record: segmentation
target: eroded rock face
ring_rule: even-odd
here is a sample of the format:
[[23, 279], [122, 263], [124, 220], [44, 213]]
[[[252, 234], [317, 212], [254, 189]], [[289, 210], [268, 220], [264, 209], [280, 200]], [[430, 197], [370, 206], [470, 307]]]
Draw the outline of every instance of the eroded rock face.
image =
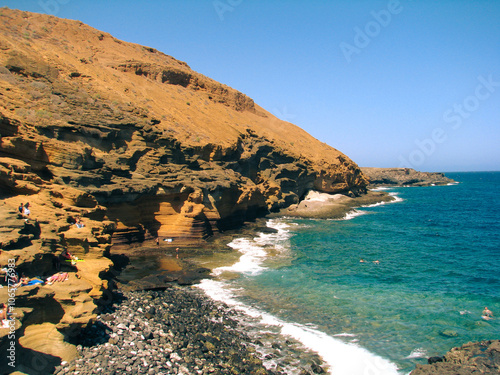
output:
[[[37, 286], [22, 290], [16, 308], [24, 309], [17, 323], [32, 325], [41, 324], [40, 315], [51, 313], [50, 327], [39, 327], [41, 333], [54, 328], [66, 335], [94, 320], [98, 306], [106, 301], [106, 292], [110, 286], [106, 276], [112, 264], [107, 256], [113, 251], [161, 238], [173, 238], [175, 246], [197, 243], [214, 233], [238, 226], [247, 220], [295, 204], [312, 188], [323, 192], [359, 194], [364, 192], [367, 182], [358, 166], [337, 150], [315, 139], [295, 125], [281, 121], [262, 109], [244, 94], [193, 71], [184, 63], [151, 48], [123, 42], [79, 22], [3, 8], [0, 14], [0, 183], [1, 212], [0, 267], [6, 266], [9, 259], [14, 259], [18, 272], [31, 276], [47, 276], [55, 272], [59, 255], [65, 249], [84, 260], [68, 269], [69, 279], [66, 284]], [[30, 201], [31, 214], [28, 221], [17, 213], [17, 206]], [[28, 339], [23, 344], [35, 352], [38, 347]], [[77, 228], [74, 224], [79, 216], [85, 227]]]
[[198, 241], [217, 231], [236, 226], [259, 215], [297, 203], [304, 194], [312, 188], [324, 192], [358, 194], [364, 192], [367, 182], [357, 165], [340, 152], [318, 141], [294, 125], [279, 120], [256, 105], [250, 97], [191, 70], [188, 65], [153, 49], [123, 42], [78, 22], [11, 10], [3, 10], [0, 22], [9, 27], [2, 28], [2, 47], [0, 51], [0, 82], [3, 102], [0, 108], [0, 155], [4, 160], [0, 167], [0, 186], [6, 194], [37, 194], [44, 183], [69, 186], [86, 193], [80, 206], [97, 205], [102, 206], [101, 218], [114, 222], [113, 244], [128, 245], [161, 237], [172, 237], [184, 242]]

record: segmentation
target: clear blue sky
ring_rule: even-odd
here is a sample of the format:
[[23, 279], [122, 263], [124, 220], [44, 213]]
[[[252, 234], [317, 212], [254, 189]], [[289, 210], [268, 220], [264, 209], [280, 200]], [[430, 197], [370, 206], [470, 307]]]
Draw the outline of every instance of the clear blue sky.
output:
[[172, 0], [168, 1], [86, 0], [0, 0], [0, 5], [79, 20], [124, 40], [153, 47], [186, 62], [195, 70], [245, 93], [270, 112], [305, 129], [315, 137], [345, 153], [361, 166], [393, 167], [405, 166], [432, 171], [500, 170], [500, 0], [385, 0], [381, 1], [327, 0]]

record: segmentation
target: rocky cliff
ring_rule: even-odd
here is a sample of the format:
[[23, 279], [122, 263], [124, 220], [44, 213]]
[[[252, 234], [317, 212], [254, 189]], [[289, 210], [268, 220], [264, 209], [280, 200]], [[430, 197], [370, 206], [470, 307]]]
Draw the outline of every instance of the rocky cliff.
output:
[[[309, 190], [356, 195], [364, 193], [368, 182], [357, 165], [339, 151], [315, 139], [295, 125], [281, 121], [255, 104], [249, 97], [190, 69], [188, 65], [152, 48], [124, 42], [80, 22], [2, 8], [0, 12], [0, 192], [2, 201], [0, 241], [0, 267], [6, 267], [10, 259], [15, 261], [17, 271], [32, 276], [46, 276], [53, 272], [60, 253], [66, 249], [85, 261], [68, 268], [69, 280], [62, 284], [22, 287], [17, 292], [18, 323], [27, 322], [18, 332], [21, 336], [27, 324], [31, 326], [22, 346], [35, 353], [43, 352], [58, 356], [64, 345], [62, 333], [66, 334], [94, 319], [98, 304], [105, 302], [111, 263], [109, 251], [151, 242], [156, 238], [173, 238], [176, 245], [197, 243], [217, 232], [237, 226], [260, 215], [296, 204]], [[16, 211], [19, 204], [30, 202], [31, 213], [28, 222]], [[80, 216], [85, 228], [76, 228], [73, 224]], [[1, 302], [7, 299], [4, 287], [0, 292]]]
[[259, 107], [246, 95], [193, 71], [184, 63], [151, 48], [124, 42], [76, 21], [62, 20], [55, 17], [3, 9], [1, 17], [0, 78], [2, 101], [0, 108], [0, 156], [23, 161], [33, 176], [9, 168], [7, 159], [0, 175], [0, 185], [6, 195], [37, 194], [46, 183], [76, 188], [86, 193], [86, 201], [78, 203], [83, 207], [101, 205], [103, 216], [115, 223], [112, 242], [125, 244], [165, 236], [186, 240], [199, 239], [265, 212], [297, 203], [303, 194], [311, 189], [332, 193], [363, 192], [367, 183], [357, 165], [340, 152], [318, 141], [296, 126], [279, 120]]
[[361, 169], [369, 181], [371, 187], [380, 186], [421, 186], [442, 185], [446, 185], [451, 183], [455, 183], [455, 181], [447, 177], [443, 173], [429, 172], [422, 172], [407, 168], [372, 168], [362, 167]]

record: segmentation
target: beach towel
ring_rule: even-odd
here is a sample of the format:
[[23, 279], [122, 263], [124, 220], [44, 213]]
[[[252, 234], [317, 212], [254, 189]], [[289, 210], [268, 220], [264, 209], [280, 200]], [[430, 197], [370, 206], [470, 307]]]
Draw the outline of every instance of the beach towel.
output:
[[45, 283], [41, 280], [35, 279], [36, 280], [31, 280], [25, 285], [31, 285], [41, 284]]

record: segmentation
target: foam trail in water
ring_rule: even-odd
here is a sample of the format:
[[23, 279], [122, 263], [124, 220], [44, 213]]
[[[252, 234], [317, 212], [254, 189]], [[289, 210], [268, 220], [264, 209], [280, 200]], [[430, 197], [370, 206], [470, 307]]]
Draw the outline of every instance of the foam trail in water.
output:
[[[404, 200], [398, 196], [396, 192], [392, 192], [388, 194], [394, 198], [394, 200], [387, 202], [378, 202], [373, 204], [365, 205], [361, 206], [361, 208], [366, 208], [375, 207], [387, 204], [401, 202]], [[367, 214], [367, 211], [357, 210], [356, 209], [349, 212], [341, 219], [339, 220], [350, 220], [362, 215]], [[333, 220], [337, 220], [339, 219], [335, 219]]]
[[354, 210], [349, 212], [340, 220], [350, 220], [355, 218], [356, 217], [366, 214], [366, 212], [357, 210]]
[[287, 240], [290, 236], [289, 231], [285, 229], [289, 226], [288, 225], [277, 220], [269, 220], [267, 226], [277, 230], [277, 233], [261, 233], [259, 236], [252, 239], [244, 238], [235, 239], [230, 243], [228, 245], [242, 254], [238, 262], [230, 266], [220, 267], [212, 271], [217, 276], [226, 271], [240, 273], [250, 275], [256, 275], [266, 269], [261, 265], [267, 256], [267, 253], [264, 248], [265, 245], [273, 245], [276, 250], [282, 250], [283, 246], [280, 243]]
[[[227, 283], [220, 281], [204, 279], [198, 286], [211, 298], [224, 303], [259, 321], [263, 325], [278, 327], [283, 335], [291, 336], [307, 347], [320, 355], [330, 368], [331, 374], [340, 375], [398, 375], [397, 366], [389, 361], [373, 354], [357, 345], [346, 343], [314, 328], [302, 324], [286, 322], [272, 315], [246, 305], [239, 301]], [[216, 275], [226, 271], [238, 272], [250, 274], [256, 274], [266, 269], [262, 265], [266, 254], [262, 246], [271, 242], [280, 242], [289, 238], [289, 233], [286, 229], [287, 224], [277, 221], [269, 221], [267, 226], [274, 227], [279, 233], [269, 234], [263, 234], [253, 240], [245, 239], [234, 240], [231, 245], [242, 253], [240, 260], [235, 265], [228, 267], [222, 267], [213, 271]]]
[[225, 303], [235, 309], [242, 312], [247, 315], [259, 320], [262, 325], [279, 327], [282, 334], [290, 336], [301, 342], [304, 346], [314, 351], [319, 354], [330, 368], [330, 373], [337, 375], [363, 375], [367, 374], [378, 375], [398, 375], [397, 366], [389, 361], [373, 354], [357, 345], [345, 343], [318, 330], [296, 323], [289, 323], [263, 312], [242, 303], [237, 300], [232, 292], [223, 282], [205, 279], [198, 286], [210, 297], [215, 300]]

